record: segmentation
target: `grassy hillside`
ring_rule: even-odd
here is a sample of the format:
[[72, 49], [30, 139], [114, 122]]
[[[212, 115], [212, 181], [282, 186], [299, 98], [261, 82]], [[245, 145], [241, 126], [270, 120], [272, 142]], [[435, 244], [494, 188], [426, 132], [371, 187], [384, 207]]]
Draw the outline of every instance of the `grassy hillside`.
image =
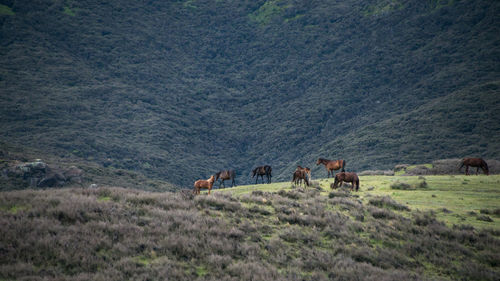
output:
[[[189, 191], [174, 193], [154, 193], [120, 188], [33, 190], [0, 192], [0, 242], [2, 254], [0, 258], [0, 279], [11, 279], [56, 278], [62, 280], [147, 280], [400, 280], [496, 280], [500, 274], [498, 253], [500, 249], [498, 206], [490, 203], [498, 200], [498, 176], [460, 177], [426, 177], [429, 190], [398, 190], [392, 193], [387, 186], [394, 179], [411, 183], [422, 180], [415, 177], [383, 177], [370, 176], [361, 178], [362, 191], [353, 195], [339, 190], [333, 192], [316, 188], [290, 188], [289, 183], [276, 183], [271, 185], [245, 186], [193, 197]], [[466, 196], [472, 211], [481, 210], [482, 215], [492, 218], [490, 225], [468, 225], [469, 219], [453, 225], [442, 223], [436, 216], [441, 216], [439, 209], [446, 208], [452, 213], [462, 215], [459, 199]], [[434, 200], [446, 200], [440, 207], [436, 206]], [[321, 179], [319, 186], [325, 186], [329, 183]], [[468, 184], [456, 186], [462, 180]], [[375, 189], [367, 191], [370, 184]], [[390, 198], [385, 194], [391, 194], [396, 200]]]
[[[360, 176], [361, 187], [356, 196], [367, 205], [373, 197], [388, 196], [400, 203], [406, 205], [412, 210], [427, 211], [432, 211], [436, 218], [450, 226], [464, 224], [471, 225], [477, 228], [489, 228], [500, 229], [500, 224], [498, 203], [500, 199], [500, 175], [486, 176], [439, 175], [439, 176]], [[241, 196], [256, 191], [271, 192], [282, 189], [289, 189], [293, 186], [289, 182], [281, 182], [277, 183], [240, 186], [236, 188], [218, 189], [214, 192], [230, 193], [235, 196]], [[330, 186], [334, 179], [319, 179], [313, 182], [313, 186], [318, 186], [324, 191], [320, 193], [326, 197], [331, 190]]]
[[472, 156], [499, 158], [499, 59], [500, 5], [498, 1], [478, 0], [449, 1], [385, 0], [362, 1], [358, 0], [301, 2], [288, 0], [228, 1], [197, 0], [181, 1], [47, 1], [4, 0], [0, 4], [0, 137], [7, 145], [30, 149], [62, 158], [74, 158], [128, 170], [184, 186], [223, 168], [236, 168], [242, 183], [250, 183], [248, 174], [253, 166], [268, 164], [273, 166], [276, 179], [285, 180], [296, 165], [312, 166], [317, 157], [346, 158], [350, 169], [385, 169], [399, 162], [420, 163], [436, 159]]

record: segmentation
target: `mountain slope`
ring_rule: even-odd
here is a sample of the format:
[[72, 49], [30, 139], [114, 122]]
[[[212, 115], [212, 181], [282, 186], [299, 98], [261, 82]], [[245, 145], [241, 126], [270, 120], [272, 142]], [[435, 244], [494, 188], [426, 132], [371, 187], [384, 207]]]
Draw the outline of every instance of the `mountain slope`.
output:
[[[493, 109], [500, 99], [497, 87], [500, 73], [499, 3], [495, 1], [337, 1], [318, 1], [305, 3], [284, 1], [161, 1], [137, 2], [109, 1], [104, 4], [91, 1], [3, 1], [15, 14], [0, 14], [1, 32], [0, 59], [1, 129], [2, 139], [13, 145], [28, 147], [63, 157], [75, 156], [99, 163], [132, 170], [185, 186], [222, 168], [235, 168], [239, 173], [239, 182], [248, 182], [250, 168], [264, 164], [272, 164], [277, 179], [287, 179], [296, 164], [312, 166], [316, 157], [347, 158], [349, 170], [390, 167], [400, 160], [407, 162], [424, 162], [439, 158], [477, 154], [489, 158], [500, 157], [498, 147], [500, 131], [487, 120], [498, 120], [499, 114]], [[438, 130], [410, 130], [420, 126], [422, 116], [434, 123], [444, 117], [437, 108], [452, 106], [454, 112], [469, 111], [471, 105], [483, 113], [471, 112], [474, 129], [463, 130], [464, 126], [448, 126], [446, 135]], [[447, 114], [448, 123], [472, 125], [459, 114]], [[385, 132], [403, 124], [404, 138], [392, 138]], [[482, 97], [463, 104], [453, 97], [477, 95]], [[457, 139], [480, 140], [479, 148], [461, 143]], [[378, 145], [365, 144], [365, 139], [373, 139]], [[422, 148], [423, 138], [432, 140]], [[404, 124], [397, 121], [401, 117], [408, 118]]]

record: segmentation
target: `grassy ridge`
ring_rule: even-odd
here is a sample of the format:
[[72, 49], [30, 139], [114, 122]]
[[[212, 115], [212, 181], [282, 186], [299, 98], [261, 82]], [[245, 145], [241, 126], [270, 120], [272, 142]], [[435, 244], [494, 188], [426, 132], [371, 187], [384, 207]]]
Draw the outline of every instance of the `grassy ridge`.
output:
[[[489, 227], [500, 229], [500, 214], [492, 215], [496, 209], [500, 211], [500, 175], [480, 176], [444, 175], [440, 176], [427, 176], [423, 177], [411, 176], [360, 176], [361, 185], [360, 192], [356, 193], [363, 202], [368, 203], [373, 196], [389, 196], [395, 200], [410, 207], [412, 210], [433, 211], [438, 219], [443, 221], [449, 226], [461, 224], [467, 224], [482, 228]], [[221, 190], [215, 192], [227, 192], [237, 196], [255, 191], [271, 192], [281, 189], [292, 189], [291, 183], [281, 182], [267, 185], [254, 185], [240, 186], [236, 188]], [[402, 182], [415, 186], [422, 182], [426, 183], [428, 187], [414, 190], [401, 190], [390, 188], [393, 184]], [[318, 179], [317, 184], [324, 190], [321, 194], [326, 195], [331, 190], [330, 185], [334, 179]], [[490, 214], [491, 222], [482, 220], [481, 214], [486, 215]]]
[[[362, 177], [362, 191], [353, 196], [341, 190], [329, 192], [318, 187], [306, 189], [291, 188], [289, 183], [239, 187], [193, 197], [190, 191], [174, 193], [156, 193], [118, 188], [31, 190], [0, 192], [0, 279], [44, 278], [66, 280], [278, 280], [496, 280], [500, 272], [500, 243], [497, 216], [488, 228], [463, 225], [448, 226], [437, 219], [440, 213], [418, 211], [414, 202], [400, 202], [412, 194], [435, 193], [449, 183], [453, 185], [456, 178], [428, 177], [429, 191], [413, 190], [405, 192], [398, 190], [394, 200], [384, 195], [392, 192], [386, 187], [393, 181], [388, 177]], [[475, 188], [476, 181], [470, 177], [470, 185], [465, 185], [468, 191], [489, 191], [498, 176], [487, 178], [488, 189]], [[474, 208], [490, 208], [490, 203], [481, 204], [486, 197], [475, 199]], [[319, 181], [320, 187], [326, 187], [331, 181]], [[373, 184], [375, 189], [367, 191], [368, 183]], [[459, 204], [447, 204], [452, 211]], [[484, 181], [487, 177], [477, 177], [478, 181]], [[410, 183], [418, 178], [407, 178]], [[438, 185], [443, 179], [447, 184]]]

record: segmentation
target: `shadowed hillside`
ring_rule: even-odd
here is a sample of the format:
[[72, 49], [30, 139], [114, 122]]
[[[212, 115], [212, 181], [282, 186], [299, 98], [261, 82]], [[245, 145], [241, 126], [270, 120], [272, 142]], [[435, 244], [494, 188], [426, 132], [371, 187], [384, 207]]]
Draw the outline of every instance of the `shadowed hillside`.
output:
[[185, 1], [34, 1], [2, 0], [0, 8], [0, 134], [3, 141], [12, 146], [28, 148], [63, 158], [75, 158], [136, 172], [184, 186], [191, 186], [193, 179], [206, 177], [218, 169], [233, 168], [238, 171], [237, 183], [248, 182], [251, 167], [264, 164], [273, 165], [274, 179], [287, 179], [297, 164], [312, 167], [314, 174], [322, 170], [313, 164], [317, 157], [346, 158], [348, 170], [385, 169], [402, 162], [423, 163], [442, 158], [460, 158], [465, 156], [500, 157], [499, 70], [500, 3], [496, 1], [422, 1], [398, 0], [294, 1], [290, 0], [244, 1], [189, 0]]

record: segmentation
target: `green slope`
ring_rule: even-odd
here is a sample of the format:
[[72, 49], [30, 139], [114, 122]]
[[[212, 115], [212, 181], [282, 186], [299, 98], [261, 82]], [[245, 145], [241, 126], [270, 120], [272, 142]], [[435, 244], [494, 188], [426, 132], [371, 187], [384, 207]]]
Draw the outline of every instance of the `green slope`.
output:
[[368, 3], [360, 0], [303, 2], [289, 1], [109, 1], [102, 3], [87, 1], [9, 1], [5, 3], [14, 15], [0, 15], [0, 129], [2, 140], [10, 145], [29, 148], [60, 157], [73, 157], [130, 170], [185, 186], [222, 168], [236, 168], [241, 182], [250, 183], [248, 174], [255, 165], [271, 164], [277, 179], [284, 180], [295, 165], [313, 166], [316, 157], [345, 158], [351, 170], [386, 168], [403, 160], [414, 163], [467, 155], [499, 158], [498, 114], [493, 107], [498, 104], [499, 58], [499, 3], [495, 1], [375, 1]]

